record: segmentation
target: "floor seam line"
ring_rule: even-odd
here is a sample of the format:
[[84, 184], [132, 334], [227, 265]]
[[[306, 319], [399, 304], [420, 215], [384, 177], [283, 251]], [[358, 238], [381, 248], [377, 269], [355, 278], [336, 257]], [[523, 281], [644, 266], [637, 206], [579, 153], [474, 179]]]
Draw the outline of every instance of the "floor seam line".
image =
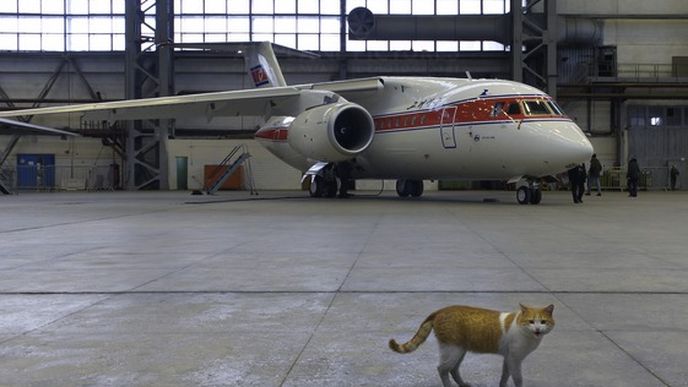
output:
[[317, 323], [303, 347], [294, 360], [285, 374], [279, 385], [281, 387], [285, 384], [294, 368], [301, 358], [306, 349], [328, 314], [338, 295], [342, 293], [341, 290], [359, 260], [363, 254], [369, 243], [375, 230], [379, 224], [380, 218], [379, 216], [373, 227], [373, 231], [368, 234], [368, 238], [359, 252], [356, 258], [350, 267], [347, 273], [337, 289], [332, 293], [333, 295], [326, 309]]
[[670, 387], [671, 385], [664, 380], [657, 374], [647, 366], [634, 357], [631, 353], [627, 351], [620, 345], [609, 336], [603, 330], [597, 329], [595, 330], [598, 332], [634, 362], [643, 368], [647, 372], [655, 378], [665, 386]]
[[3, 345], [7, 343], [20, 337], [22, 337], [43, 329], [56, 323], [57, 322], [67, 318], [76, 314], [87, 310], [99, 304], [116, 296], [115, 294], [104, 296], [104, 297], [91, 304], [77, 310], [71, 312], [39, 326], [34, 328], [2, 341], [0, 341], [0, 345]]

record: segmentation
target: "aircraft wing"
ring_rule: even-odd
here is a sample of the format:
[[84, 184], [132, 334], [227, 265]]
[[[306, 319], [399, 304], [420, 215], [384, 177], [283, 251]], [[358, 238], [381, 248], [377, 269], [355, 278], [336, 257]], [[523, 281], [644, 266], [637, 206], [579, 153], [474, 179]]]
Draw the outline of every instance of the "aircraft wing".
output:
[[87, 120], [102, 121], [157, 119], [170, 119], [192, 117], [205, 117], [209, 120], [215, 117], [242, 116], [296, 116], [309, 107], [328, 102], [322, 99], [327, 95], [340, 94], [346, 97], [347, 94], [381, 89], [383, 85], [381, 78], [365, 78], [361, 79], [328, 82], [291, 86], [212, 92], [131, 100], [127, 100], [47, 107], [0, 112], [0, 117], [11, 117], [35, 115], [51, 115], [79, 113]]
[[0, 118], [0, 134], [40, 134], [55, 135], [78, 136], [78, 134], [66, 131], [34, 124], [18, 121]]
[[338, 94], [345, 95], [349, 93], [368, 91], [376, 91], [384, 87], [384, 81], [378, 77], [373, 77], [369, 78], [361, 78], [357, 79], [336, 81], [315, 83], [310, 85], [298, 86], [315, 90], [325, 90], [334, 92]]
[[298, 100], [304, 91], [293, 87], [274, 87], [276, 88], [250, 89], [152, 98], [48, 107], [0, 112], [0, 117], [12, 117], [34, 115], [44, 115], [78, 113], [83, 114], [85, 119], [98, 121], [105, 120], [109, 121], [151, 119], [169, 119], [196, 116], [206, 116], [209, 120], [213, 117], [246, 115], [251, 116], [262, 116], [269, 112], [275, 115], [296, 115], [293, 109], [298, 109]]

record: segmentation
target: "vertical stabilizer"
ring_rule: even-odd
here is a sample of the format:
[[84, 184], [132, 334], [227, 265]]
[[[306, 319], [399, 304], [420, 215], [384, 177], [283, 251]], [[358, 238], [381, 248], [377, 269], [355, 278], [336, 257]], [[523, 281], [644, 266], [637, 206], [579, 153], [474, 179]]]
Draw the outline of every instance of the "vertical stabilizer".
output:
[[246, 68], [252, 81], [257, 88], [262, 87], [271, 87], [286, 86], [286, 83], [270, 42], [260, 42], [262, 43], [249, 45], [244, 56]]

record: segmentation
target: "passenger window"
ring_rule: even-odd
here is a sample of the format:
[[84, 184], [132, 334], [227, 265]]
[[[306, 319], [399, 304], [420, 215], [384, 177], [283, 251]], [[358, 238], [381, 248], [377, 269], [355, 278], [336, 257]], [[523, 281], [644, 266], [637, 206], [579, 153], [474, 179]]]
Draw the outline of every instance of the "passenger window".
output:
[[424, 125], [426, 120], [426, 117], [424, 113], [422, 116], [421, 114], [420, 121], [420, 125]]
[[524, 101], [524, 106], [527, 114], [532, 115], [548, 115], [552, 114], [548, 108], [546, 102], [541, 100], [534, 101]]
[[509, 105], [507, 112], [508, 115], [520, 115], [521, 113], [520, 105], [518, 102], [514, 102]]

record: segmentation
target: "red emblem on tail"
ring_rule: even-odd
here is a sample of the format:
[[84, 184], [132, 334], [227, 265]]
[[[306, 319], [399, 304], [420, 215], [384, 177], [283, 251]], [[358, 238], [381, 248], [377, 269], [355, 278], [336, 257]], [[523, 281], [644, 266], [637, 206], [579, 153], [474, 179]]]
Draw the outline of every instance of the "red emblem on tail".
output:
[[250, 69], [251, 75], [252, 78], [256, 87], [264, 85], [269, 83], [269, 79], [266, 72], [261, 65], [258, 65]]

